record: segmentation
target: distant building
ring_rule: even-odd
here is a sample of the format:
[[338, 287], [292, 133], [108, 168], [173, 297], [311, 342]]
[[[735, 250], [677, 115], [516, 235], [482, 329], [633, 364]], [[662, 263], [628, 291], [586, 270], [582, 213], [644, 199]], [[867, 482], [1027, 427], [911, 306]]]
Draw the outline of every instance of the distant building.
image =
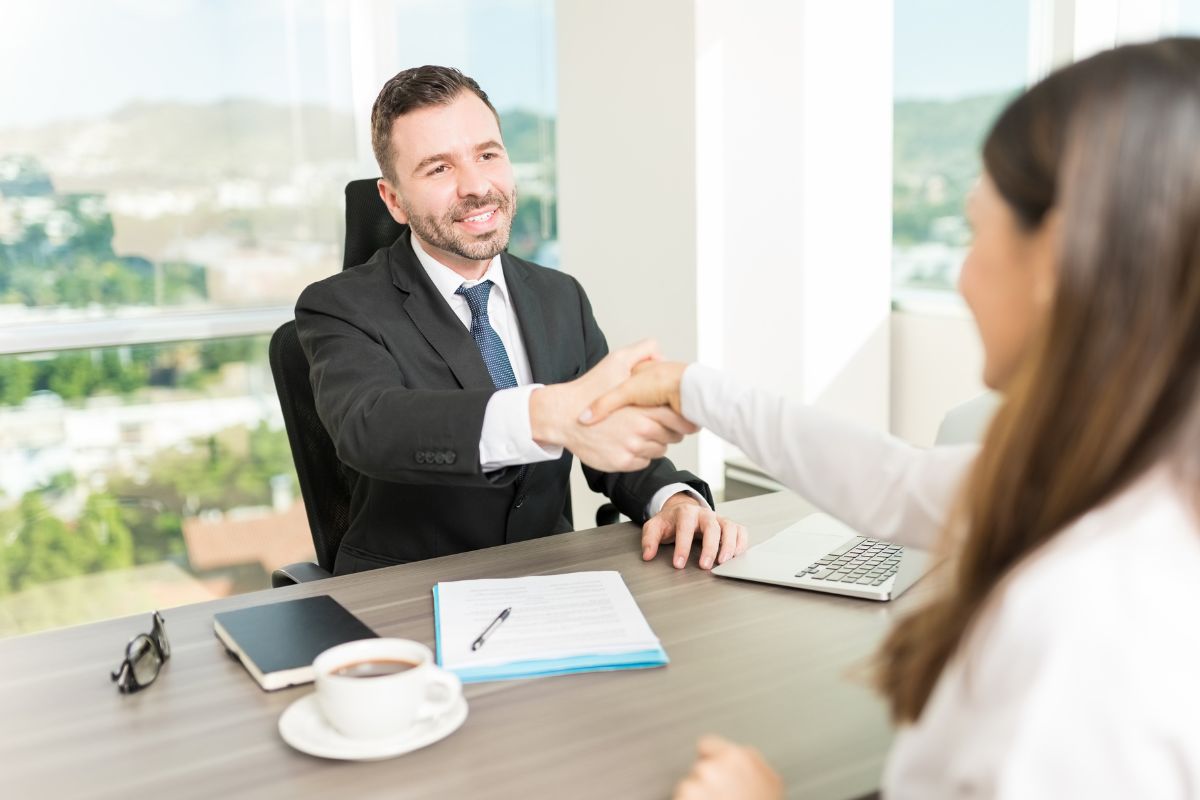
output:
[[282, 427], [282, 416], [272, 395], [265, 391], [248, 395], [227, 397], [202, 397], [171, 401], [127, 404], [117, 397], [95, 397], [78, 407], [66, 406], [58, 396], [48, 392], [36, 394], [19, 407], [0, 407], [0, 489], [11, 503], [60, 472], [71, 472], [82, 485], [93, 485], [96, 476], [133, 471], [162, 451], [189, 446], [192, 441], [235, 426], [254, 427], [263, 421], [275, 428]]
[[185, 518], [181, 526], [191, 568], [198, 574], [256, 564], [267, 576], [276, 568], [295, 562], [315, 560], [313, 547], [304, 505], [301, 501], [295, 501], [281, 510], [267, 507], [235, 509], [225, 512], [210, 512], [198, 517]]

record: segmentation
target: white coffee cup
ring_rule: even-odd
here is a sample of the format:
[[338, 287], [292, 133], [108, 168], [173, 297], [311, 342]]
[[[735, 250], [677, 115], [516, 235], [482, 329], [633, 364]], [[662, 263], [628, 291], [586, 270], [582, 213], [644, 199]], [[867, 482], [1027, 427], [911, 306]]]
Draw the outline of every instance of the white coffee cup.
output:
[[462, 686], [457, 676], [438, 667], [429, 649], [418, 642], [403, 639], [375, 638], [345, 643], [322, 652], [313, 662], [318, 706], [330, 724], [345, 736], [353, 738], [382, 738], [401, 734], [418, 722], [445, 713], [462, 695]]

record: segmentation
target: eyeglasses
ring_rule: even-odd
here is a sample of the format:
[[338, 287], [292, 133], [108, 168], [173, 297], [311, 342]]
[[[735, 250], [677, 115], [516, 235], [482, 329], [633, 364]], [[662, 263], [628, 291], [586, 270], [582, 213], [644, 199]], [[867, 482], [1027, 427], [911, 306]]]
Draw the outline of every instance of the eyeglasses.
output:
[[111, 679], [116, 682], [120, 693], [133, 693], [148, 686], [156, 679], [163, 664], [170, 656], [170, 646], [166, 636], [164, 619], [159, 612], [154, 611], [152, 632], [140, 634], [131, 639], [127, 646], [124, 659], [119, 668], [111, 673]]

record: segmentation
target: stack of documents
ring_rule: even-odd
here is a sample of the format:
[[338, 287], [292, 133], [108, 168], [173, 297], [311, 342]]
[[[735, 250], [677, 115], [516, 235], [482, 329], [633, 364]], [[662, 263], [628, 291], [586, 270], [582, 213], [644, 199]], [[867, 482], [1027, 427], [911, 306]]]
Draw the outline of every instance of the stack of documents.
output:
[[[669, 659], [617, 571], [600, 571], [519, 578], [441, 582], [434, 587], [437, 664], [457, 674], [464, 683], [598, 671], [665, 666]], [[490, 627], [483, 643], [473, 651], [472, 644]], [[503, 610], [512, 609], [500, 624], [494, 624]]]

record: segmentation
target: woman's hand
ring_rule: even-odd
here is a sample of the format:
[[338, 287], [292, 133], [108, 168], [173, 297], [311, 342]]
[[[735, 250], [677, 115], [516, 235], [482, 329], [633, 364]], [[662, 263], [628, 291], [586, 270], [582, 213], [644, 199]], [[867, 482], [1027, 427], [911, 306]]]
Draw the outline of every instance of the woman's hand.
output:
[[580, 421], [586, 424], [598, 423], [614, 412], [626, 406], [657, 407], [666, 406], [682, 418], [680, 391], [681, 380], [688, 364], [650, 360], [642, 361], [632, 368], [633, 374], [617, 386], [593, 401], [580, 417]]
[[705, 736], [698, 743], [698, 757], [691, 771], [676, 787], [673, 800], [722, 800], [726, 798], [741, 800], [776, 800], [783, 797], [783, 782], [779, 775], [773, 771], [756, 749], [738, 745], [716, 736]]

